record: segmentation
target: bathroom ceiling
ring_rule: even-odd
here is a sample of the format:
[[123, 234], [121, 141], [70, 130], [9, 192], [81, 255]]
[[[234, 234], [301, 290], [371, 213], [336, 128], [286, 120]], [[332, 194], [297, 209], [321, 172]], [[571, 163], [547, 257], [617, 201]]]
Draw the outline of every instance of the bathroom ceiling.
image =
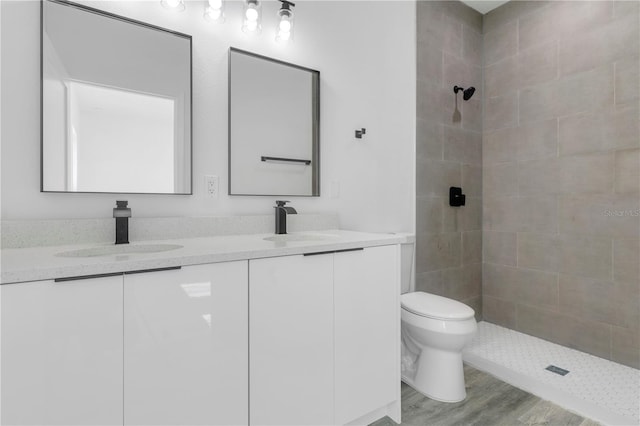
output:
[[508, 0], [501, 1], [497, 0], [461, 0], [462, 2], [481, 13], [481, 14], [485, 14], [507, 2]]

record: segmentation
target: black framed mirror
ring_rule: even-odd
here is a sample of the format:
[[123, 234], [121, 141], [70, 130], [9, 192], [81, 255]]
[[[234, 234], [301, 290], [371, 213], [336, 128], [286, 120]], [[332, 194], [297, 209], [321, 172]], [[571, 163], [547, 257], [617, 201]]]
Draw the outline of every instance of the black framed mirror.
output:
[[319, 178], [320, 170], [319, 140], [320, 110], [320, 75], [319, 71], [231, 47], [229, 53], [229, 195], [307, 196], [320, 196]]
[[192, 194], [192, 43], [191, 36], [63, 0], [41, 0], [41, 132], [41, 192], [82, 192], [184, 194]]

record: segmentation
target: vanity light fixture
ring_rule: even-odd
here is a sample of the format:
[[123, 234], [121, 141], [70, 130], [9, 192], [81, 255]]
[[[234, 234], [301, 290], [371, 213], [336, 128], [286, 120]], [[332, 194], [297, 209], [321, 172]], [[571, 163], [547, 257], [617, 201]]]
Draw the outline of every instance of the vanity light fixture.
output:
[[[293, 39], [294, 14], [292, 9], [296, 5], [288, 0], [279, 0], [281, 5], [277, 13], [278, 19], [278, 23], [275, 40], [279, 42], [287, 42]], [[262, 29], [261, 21], [262, 19], [262, 0], [243, 0], [244, 5], [243, 10], [243, 16], [242, 31], [248, 34], [260, 34]], [[225, 0], [205, 0], [205, 7], [203, 15], [204, 19], [210, 22], [221, 23], [225, 21]], [[185, 0], [161, 0], [160, 3], [166, 9], [175, 12], [181, 12], [185, 10]]]
[[261, 32], [261, 0], [246, 0], [244, 6], [244, 11], [243, 20], [242, 31], [248, 34], [257, 34]]
[[184, 0], [161, 0], [161, 5], [165, 8], [169, 10], [177, 12], [181, 12], [185, 10], [185, 7]]
[[207, 21], [221, 23], [225, 21], [224, 9], [224, 0], [207, 0], [207, 5], [205, 8], [204, 17]]
[[295, 4], [287, 0], [280, 0], [282, 4], [277, 14], [279, 19], [276, 37], [276, 41], [283, 42], [287, 42], [292, 39], [293, 23], [294, 15], [291, 9]]

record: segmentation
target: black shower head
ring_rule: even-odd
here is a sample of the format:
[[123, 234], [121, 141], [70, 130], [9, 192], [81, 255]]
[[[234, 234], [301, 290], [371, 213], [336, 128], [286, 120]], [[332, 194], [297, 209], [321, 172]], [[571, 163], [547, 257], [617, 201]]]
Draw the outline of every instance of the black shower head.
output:
[[463, 99], [466, 101], [470, 99], [473, 95], [475, 91], [475, 87], [470, 87], [466, 89], [463, 88], [458, 86], [454, 86], [454, 93], [458, 93], [459, 91], [463, 91]]
[[466, 101], [470, 99], [473, 95], [475, 91], [475, 89], [474, 87], [470, 87], [463, 91], [463, 99]]

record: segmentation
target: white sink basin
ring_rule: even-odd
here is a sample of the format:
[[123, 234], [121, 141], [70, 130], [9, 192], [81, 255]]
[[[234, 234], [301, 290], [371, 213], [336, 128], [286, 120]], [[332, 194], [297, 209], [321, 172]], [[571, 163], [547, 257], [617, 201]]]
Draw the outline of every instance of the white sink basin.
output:
[[101, 246], [75, 250], [65, 252], [57, 253], [56, 256], [63, 257], [92, 257], [127, 254], [156, 253], [178, 249], [183, 247], [182, 245], [172, 244], [122, 244], [118, 245]]
[[339, 236], [331, 234], [311, 233], [294, 233], [288, 234], [274, 235], [263, 239], [267, 241], [278, 242], [293, 242], [316, 241], [321, 241], [336, 240], [340, 238]]

